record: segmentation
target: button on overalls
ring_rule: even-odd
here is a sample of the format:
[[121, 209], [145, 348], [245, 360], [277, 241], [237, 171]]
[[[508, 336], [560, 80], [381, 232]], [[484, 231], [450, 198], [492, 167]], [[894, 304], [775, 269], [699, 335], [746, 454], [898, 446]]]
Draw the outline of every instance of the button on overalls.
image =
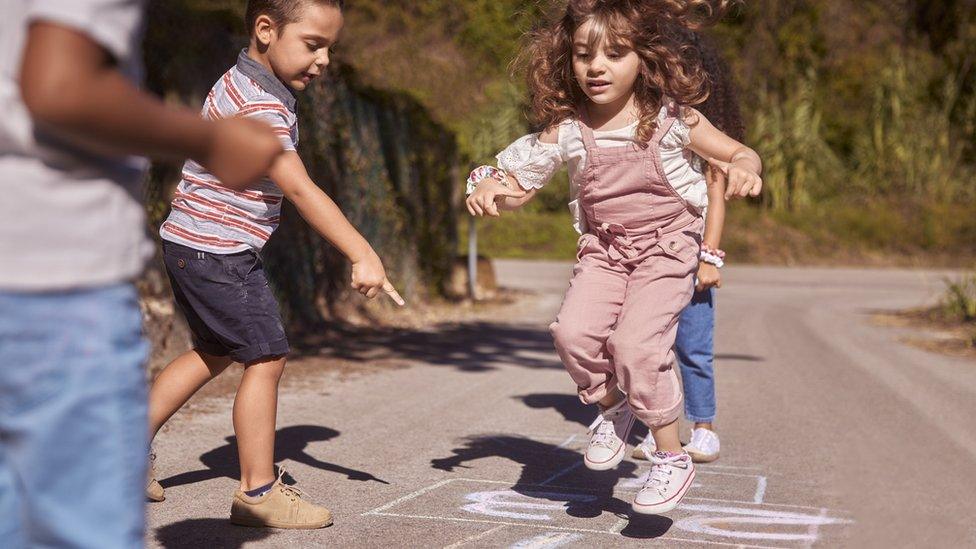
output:
[[587, 157], [579, 188], [579, 203], [590, 230], [580, 237], [578, 259], [569, 288], [555, 322], [550, 326], [557, 352], [578, 387], [581, 400], [589, 405], [603, 399], [616, 385], [625, 393], [636, 416], [648, 426], [657, 427], [672, 423], [679, 415], [683, 395], [673, 366], [673, 350], [679, 315], [691, 299], [704, 221], [699, 212], [689, 205], [668, 182], [661, 164], [659, 144], [675, 121], [673, 108], [645, 149], [636, 145], [602, 148], [596, 145], [592, 129], [583, 121], [579, 121]]

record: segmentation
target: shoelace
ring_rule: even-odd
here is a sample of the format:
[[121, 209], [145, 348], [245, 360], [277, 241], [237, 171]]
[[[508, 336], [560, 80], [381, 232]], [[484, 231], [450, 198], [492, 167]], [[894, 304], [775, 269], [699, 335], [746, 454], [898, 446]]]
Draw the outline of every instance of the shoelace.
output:
[[297, 499], [303, 499], [305, 495], [303, 491], [297, 487], [281, 484], [280, 489], [294, 501]]
[[590, 444], [594, 446], [601, 445], [609, 449], [612, 449], [612, 445], [617, 438], [614, 425], [612, 420], [603, 420], [597, 427], [591, 439]]
[[624, 411], [621, 407], [611, 412], [607, 412], [601, 413], [591, 425], [590, 430], [593, 434], [590, 443], [593, 445], [601, 445], [609, 449], [613, 450], [613, 443], [618, 439], [615, 428], [614, 422]]
[[286, 472], [283, 467], [278, 466], [279, 472], [277, 481], [280, 490], [293, 501], [297, 499], [303, 499], [305, 496], [304, 492], [296, 486], [285, 484], [282, 479]]
[[660, 491], [664, 490], [666, 485], [670, 483], [670, 479], [673, 474], [673, 467], [686, 467], [687, 459], [684, 454], [670, 455], [660, 453], [656, 453], [651, 456], [652, 465], [650, 474], [644, 484], [643, 489], [651, 488]]

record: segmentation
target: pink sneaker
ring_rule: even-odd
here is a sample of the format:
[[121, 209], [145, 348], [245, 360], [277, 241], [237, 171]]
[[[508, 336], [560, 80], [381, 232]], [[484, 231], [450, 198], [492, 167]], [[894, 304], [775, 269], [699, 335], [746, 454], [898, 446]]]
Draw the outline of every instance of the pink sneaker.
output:
[[617, 466], [625, 456], [626, 442], [634, 424], [635, 418], [625, 398], [618, 404], [604, 411], [591, 426], [591, 439], [584, 456], [585, 466], [589, 469], [599, 471], [608, 470]]

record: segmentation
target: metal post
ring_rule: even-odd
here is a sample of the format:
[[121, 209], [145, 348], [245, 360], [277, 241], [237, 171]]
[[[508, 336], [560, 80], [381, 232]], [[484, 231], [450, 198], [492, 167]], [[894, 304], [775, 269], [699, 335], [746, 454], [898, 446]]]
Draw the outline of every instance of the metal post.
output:
[[477, 239], [477, 219], [473, 216], [469, 216], [469, 223], [468, 248], [468, 264], [469, 286], [469, 294], [472, 300], [477, 300], [478, 296], [476, 291], [477, 287], [478, 246]]

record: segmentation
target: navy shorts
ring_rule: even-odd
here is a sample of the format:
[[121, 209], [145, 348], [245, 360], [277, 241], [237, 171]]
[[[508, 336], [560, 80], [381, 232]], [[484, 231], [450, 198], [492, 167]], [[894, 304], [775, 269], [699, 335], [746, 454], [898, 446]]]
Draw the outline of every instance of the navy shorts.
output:
[[270, 288], [259, 256], [254, 250], [231, 254], [213, 254], [163, 240], [164, 261], [177, 304], [185, 316], [193, 336], [194, 348], [204, 353], [216, 356], [228, 356], [234, 360], [246, 364], [286, 355], [290, 349], [283, 327], [277, 301]]

